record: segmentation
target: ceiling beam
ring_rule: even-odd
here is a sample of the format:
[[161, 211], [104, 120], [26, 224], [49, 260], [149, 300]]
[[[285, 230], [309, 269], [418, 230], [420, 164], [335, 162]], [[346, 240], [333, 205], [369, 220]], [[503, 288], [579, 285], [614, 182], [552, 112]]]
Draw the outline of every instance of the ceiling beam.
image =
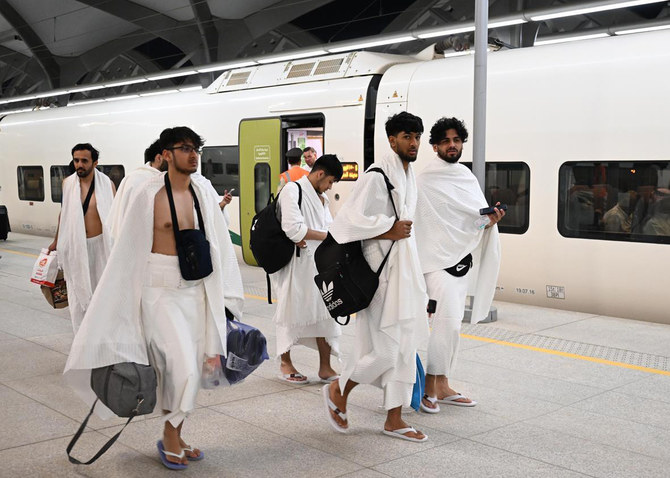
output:
[[189, 0], [191, 5], [203, 45], [204, 63], [210, 63], [218, 61], [218, 48], [219, 34], [214, 22], [212, 14], [206, 1], [196, 0]]
[[7, 0], [0, 0], [0, 14], [22, 38], [24, 42], [31, 52], [42, 69], [44, 73], [48, 88], [58, 88], [60, 85], [60, 67], [55, 58], [39, 36], [28, 24], [24, 18], [14, 8]]

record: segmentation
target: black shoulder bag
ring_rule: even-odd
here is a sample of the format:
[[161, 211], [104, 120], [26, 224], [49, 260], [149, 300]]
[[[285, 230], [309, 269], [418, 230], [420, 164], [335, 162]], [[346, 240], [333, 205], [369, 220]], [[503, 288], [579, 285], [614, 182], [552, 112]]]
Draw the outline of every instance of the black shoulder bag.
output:
[[[350, 320], [350, 315], [368, 307], [379, 285], [379, 277], [389, 257], [393, 242], [377, 271], [372, 270], [363, 254], [361, 241], [354, 241], [340, 245], [329, 232], [326, 238], [315, 251], [315, 263], [319, 274], [313, 277], [328, 311], [338, 324], [347, 325]], [[379, 168], [372, 168], [367, 171], [381, 173], [384, 178], [396, 220], [400, 220], [391, 193], [394, 188], [383, 171]], [[338, 322], [338, 317], [348, 317], [344, 323]]]
[[[83, 204], [82, 205], [83, 211], [83, 215], [85, 216], [89, 207], [90, 202], [95, 188], [95, 176], [94, 176], [91, 183], [89, 190]], [[93, 174], [95, 174], [94, 171]]]
[[179, 264], [182, 277], [186, 280], [195, 280], [204, 278], [211, 274], [213, 270], [210, 248], [210, 245], [206, 238], [205, 227], [198, 200], [194, 190], [192, 184], [188, 184], [193, 199], [198, 219], [200, 229], [188, 229], [180, 230], [179, 227], [170, 183], [168, 174], [166, 172], [165, 177], [165, 186], [169, 202]]

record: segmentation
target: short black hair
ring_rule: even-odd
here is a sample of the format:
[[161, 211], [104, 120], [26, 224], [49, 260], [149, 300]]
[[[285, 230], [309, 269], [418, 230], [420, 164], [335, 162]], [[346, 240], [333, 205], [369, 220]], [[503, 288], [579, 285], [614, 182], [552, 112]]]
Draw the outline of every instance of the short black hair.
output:
[[312, 146], [307, 146], [302, 150], [303, 154], [308, 151], [313, 151], [315, 154], [316, 152], [315, 148], [311, 147]]
[[296, 147], [288, 150], [285, 155], [287, 160], [289, 164], [293, 165], [300, 164], [301, 160], [301, 157], [303, 152], [301, 148]]
[[439, 144], [444, 138], [445, 140], [446, 132], [450, 129], [455, 129], [458, 135], [461, 139], [463, 143], [467, 142], [468, 136], [468, 132], [464, 122], [454, 117], [449, 118], [443, 117], [438, 120], [432, 127], [430, 133], [429, 144], [434, 145]]
[[90, 152], [91, 153], [92, 161], [94, 162], [98, 161], [99, 155], [99, 151], [93, 147], [90, 143], [79, 143], [74, 146], [71, 151], [71, 155], [73, 156], [75, 151], [79, 151], [86, 150]]
[[203, 146], [205, 140], [191, 129], [185, 126], [179, 126], [177, 127], [167, 128], [162, 131], [159, 138], [161, 152], [166, 149], [170, 149], [177, 143], [182, 142], [191, 141], [194, 147], [198, 149]]
[[404, 111], [389, 118], [386, 123], [385, 126], [387, 136], [396, 136], [403, 131], [409, 133], [423, 133], [424, 129], [421, 118], [405, 111]]
[[334, 176], [336, 181], [340, 180], [343, 174], [343, 168], [339, 160], [336, 155], [332, 154], [325, 154], [318, 158], [313, 165], [310, 173], [314, 173], [321, 170], [325, 172], [326, 176]]
[[145, 150], [144, 155], [145, 163], [153, 162], [156, 156], [162, 152], [161, 144], [159, 139], [157, 139]]

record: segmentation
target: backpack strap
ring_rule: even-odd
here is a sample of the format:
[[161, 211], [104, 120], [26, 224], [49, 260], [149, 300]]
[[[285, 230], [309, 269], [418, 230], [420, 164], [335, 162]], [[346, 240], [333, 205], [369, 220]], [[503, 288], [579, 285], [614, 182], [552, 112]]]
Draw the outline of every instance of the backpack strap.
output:
[[[386, 174], [382, 169], [377, 167], [367, 169], [368, 172], [372, 171], [380, 173], [383, 177], [386, 184], [388, 193], [394, 212], [397, 222], [399, 218], [395, 204], [391, 192], [395, 188], [390, 182]], [[379, 278], [383, 269], [390, 255], [391, 250], [395, 241], [393, 241], [389, 249], [376, 273]]]
[[[89, 207], [89, 204], [91, 200], [95, 187], [95, 175], [94, 175], [89, 189], [86, 197], [83, 204], [82, 205], [83, 211], [83, 215], [85, 216]], [[95, 174], [95, 172], [92, 173]]]

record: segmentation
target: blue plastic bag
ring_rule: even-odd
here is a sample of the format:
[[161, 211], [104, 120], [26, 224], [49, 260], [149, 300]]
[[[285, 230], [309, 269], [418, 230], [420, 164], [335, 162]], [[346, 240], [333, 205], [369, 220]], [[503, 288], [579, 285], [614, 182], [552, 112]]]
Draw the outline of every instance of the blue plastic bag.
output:
[[242, 381], [256, 369], [260, 366], [263, 361], [269, 359], [265, 337], [258, 329], [234, 319], [232, 315], [227, 313], [228, 318], [227, 323], [227, 357], [220, 356], [224, 375], [228, 385], [233, 385]]
[[419, 411], [422, 398], [424, 394], [425, 388], [425, 373], [419, 356], [417, 353], [416, 358], [416, 380], [413, 389], [412, 395], [411, 406], [414, 410]]

